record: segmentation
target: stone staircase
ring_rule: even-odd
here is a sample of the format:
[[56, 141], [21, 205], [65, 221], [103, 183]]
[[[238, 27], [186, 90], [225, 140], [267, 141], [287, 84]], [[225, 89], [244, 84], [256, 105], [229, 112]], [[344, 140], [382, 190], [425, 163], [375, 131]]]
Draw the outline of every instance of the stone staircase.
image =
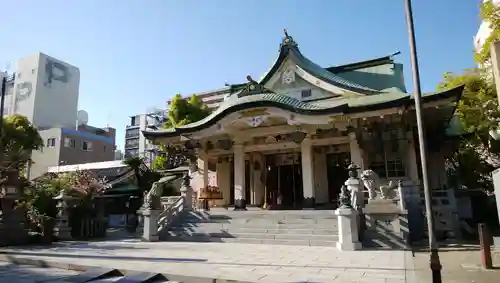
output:
[[196, 211], [185, 212], [171, 227], [160, 234], [160, 240], [175, 241], [208, 242], [221, 242], [267, 244], [288, 245], [323, 246], [335, 246], [338, 237], [337, 218], [332, 210], [303, 210], [269, 211], [257, 209], [250, 209], [246, 211], [235, 211], [220, 208], [207, 211]]

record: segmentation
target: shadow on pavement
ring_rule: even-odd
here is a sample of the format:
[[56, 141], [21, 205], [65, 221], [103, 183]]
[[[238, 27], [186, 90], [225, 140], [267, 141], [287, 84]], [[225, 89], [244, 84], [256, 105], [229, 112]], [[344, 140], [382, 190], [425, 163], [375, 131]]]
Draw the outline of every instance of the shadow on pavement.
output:
[[[45, 253], [37, 253], [8, 251], [10, 252], [0, 252], [0, 254], [3, 254], [11, 258], [10, 262], [16, 262], [16, 258], [13, 256], [33, 256], [32, 259], [37, 260], [36, 257], [49, 257], [53, 259], [42, 259], [47, 261], [45, 262], [57, 261], [57, 258], [77, 258], [82, 259], [86, 258], [90, 259], [107, 260], [134, 261], [159, 262], [186, 263], [201, 263], [210, 265], [233, 266], [265, 267], [294, 268], [309, 268], [332, 269], [339, 269], [344, 270], [348, 269], [353, 270], [367, 270], [394, 271], [413, 270], [406, 268], [379, 268], [371, 266], [372, 267], [340, 266], [331, 265], [297, 264], [292, 263], [288, 264], [256, 263], [226, 262], [207, 261], [207, 259], [189, 258], [173, 258], [151, 257], [138, 257], [124, 256], [102, 255], [67, 254]], [[115, 268], [120, 268], [117, 266], [112, 266]]]
[[76, 272], [66, 270], [54, 269], [55, 268], [48, 269], [41, 267], [26, 266], [18, 265], [11, 263], [2, 263], [0, 266], [0, 282], [22, 282], [26, 283], [31, 282], [48, 282], [53, 281], [72, 275], [76, 274]]
[[58, 258], [75, 258], [106, 259], [127, 261], [139, 261], [162, 262], [206, 262], [206, 259], [184, 258], [172, 258], [150, 257], [134, 257], [124, 256], [102, 255], [93, 255], [73, 254], [51, 253], [40, 253], [20, 252], [11, 251], [7, 252], [0, 252], [0, 254], [4, 254], [8, 256], [22, 255], [23, 256], [47, 257]]

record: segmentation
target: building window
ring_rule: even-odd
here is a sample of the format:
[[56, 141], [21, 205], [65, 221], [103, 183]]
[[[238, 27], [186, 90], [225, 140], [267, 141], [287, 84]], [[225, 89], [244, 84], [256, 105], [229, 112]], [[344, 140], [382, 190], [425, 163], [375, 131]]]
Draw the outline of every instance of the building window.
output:
[[64, 140], [64, 146], [67, 147], [75, 148], [76, 147], [76, 143], [75, 139], [67, 137]]
[[56, 138], [48, 138], [47, 140], [46, 147], [55, 147], [56, 142]]
[[140, 134], [140, 129], [138, 128], [134, 128], [136, 129], [127, 129], [126, 132], [126, 138], [138, 137]]
[[105, 152], [107, 151], [107, 147], [105, 145], [103, 148], [104, 153]]
[[306, 98], [311, 97], [312, 93], [312, 90], [310, 89], [306, 89], [308, 90], [302, 90], [301, 92], [301, 96], [302, 98]]
[[130, 127], [131, 126], [139, 126], [140, 124], [140, 115], [135, 116], [131, 117]]
[[124, 157], [126, 158], [135, 157], [139, 155], [139, 153], [138, 149], [132, 149], [130, 150], [125, 150], [125, 152]]
[[394, 152], [387, 147], [381, 152], [370, 156], [371, 163], [370, 168], [378, 174], [380, 178], [391, 178], [404, 177], [406, 174], [405, 169], [402, 158], [399, 152]]
[[132, 139], [127, 139], [125, 145], [126, 148], [132, 148], [139, 147], [139, 138], [134, 138]]
[[82, 144], [82, 150], [87, 151], [92, 151], [92, 143], [87, 141], [83, 141]]

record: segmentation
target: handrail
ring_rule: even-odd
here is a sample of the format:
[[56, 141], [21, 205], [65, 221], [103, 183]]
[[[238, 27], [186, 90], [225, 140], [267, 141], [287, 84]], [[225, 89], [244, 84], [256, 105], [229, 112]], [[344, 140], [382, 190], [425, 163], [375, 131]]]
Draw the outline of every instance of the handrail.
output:
[[158, 181], [154, 183], [152, 188], [147, 192], [147, 197], [146, 195], [145, 199], [151, 198], [152, 196], [161, 197], [161, 196], [163, 192], [163, 185], [168, 184], [166, 183], [171, 183], [175, 181], [180, 178], [182, 177], [180, 176], [172, 176], [172, 179], [168, 180], [164, 182], [161, 182], [164, 177]]
[[181, 213], [184, 209], [185, 204], [185, 200], [183, 196], [179, 196], [173, 203], [166, 205], [164, 210], [158, 217], [158, 232], [168, 228], [172, 223]]

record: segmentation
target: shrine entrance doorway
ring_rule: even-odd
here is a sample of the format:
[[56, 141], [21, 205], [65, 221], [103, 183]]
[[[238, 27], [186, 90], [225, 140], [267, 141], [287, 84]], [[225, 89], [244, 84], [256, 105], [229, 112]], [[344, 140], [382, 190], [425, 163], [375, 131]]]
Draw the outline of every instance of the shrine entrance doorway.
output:
[[267, 195], [268, 202], [271, 206], [271, 209], [278, 209], [282, 210], [287, 209], [302, 209], [303, 193], [302, 173], [300, 159], [300, 153], [292, 153], [290, 154], [283, 154], [267, 155], [266, 159], [267, 179], [266, 177]]

